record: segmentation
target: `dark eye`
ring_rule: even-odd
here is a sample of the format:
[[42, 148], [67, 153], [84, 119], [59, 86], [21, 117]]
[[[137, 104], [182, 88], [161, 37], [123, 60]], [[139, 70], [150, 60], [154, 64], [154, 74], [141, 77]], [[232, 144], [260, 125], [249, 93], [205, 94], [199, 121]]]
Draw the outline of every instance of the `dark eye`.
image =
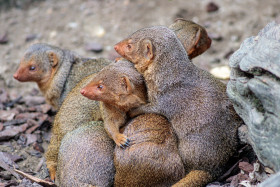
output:
[[30, 66], [29, 70], [33, 71], [34, 70], [36, 69], [35, 66]]
[[128, 49], [131, 49], [131, 45], [129, 43], [127, 46]]
[[103, 88], [103, 84], [102, 86], [101, 84], [96, 87], [100, 90], [104, 89]]

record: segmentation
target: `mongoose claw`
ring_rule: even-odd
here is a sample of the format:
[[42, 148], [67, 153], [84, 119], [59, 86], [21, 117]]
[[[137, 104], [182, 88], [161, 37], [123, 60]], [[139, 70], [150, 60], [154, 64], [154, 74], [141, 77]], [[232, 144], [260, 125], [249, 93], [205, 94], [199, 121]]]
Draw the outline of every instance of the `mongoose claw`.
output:
[[124, 145], [127, 147], [131, 146], [130, 145], [128, 140]]
[[129, 145], [130, 140], [124, 135], [122, 134], [118, 134], [114, 140], [116, 144], [122, 148], [128, 147]]

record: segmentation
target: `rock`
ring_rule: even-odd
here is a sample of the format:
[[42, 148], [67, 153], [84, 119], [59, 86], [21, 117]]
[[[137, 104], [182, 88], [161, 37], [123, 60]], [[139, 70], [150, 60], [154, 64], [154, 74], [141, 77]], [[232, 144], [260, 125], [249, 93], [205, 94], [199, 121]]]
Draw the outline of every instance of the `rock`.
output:
[[94, 42], [93, 42], [86, 44], [85, 49], [85, 50], [94, 52], [99, 53], [97, 52], [102, 52], [103, 48], [103, 47], [100, 43]]
[[[280, 52], [280, 24], [273, 22], [268, 24], [265, 28], [261, 30], [257, 36], [248, 38], [244, 41], [238, 50], [232, 55], [230, 59], [231, 75], [230, 80], [227, 86], [227, 94], [232, 101], [235, 109], [248, 127], [248, 136], [249, 142], [252, 146], [259, 160], [266, 166], [272, 168], [275, 172], [280, 171], [280, 98]], [[278, 186], [280, 186], [280, 180], [278, 180]]]
[[260, 184], [258, 187], [279, 187], [280, 181], [279, 183], [280, 179], [280, 172], [276, 173], [275, 175], [273, 175], [269, 178]]
[[207, 12], [214, 12], [218, 10], [219, 8], [219, 6], [213, 2], [211, 2], [207, 4], [206, 9]]
[[222, 41], [223, 39], [222, 35], [215, 33], [210, 33], [212, 32], [208, 33], [209, 37], [213, 40], [218, 41]]
[[216, 77], [216, 78], [223, 79], [229, 79], [230, 77], [230, 68], [227, 66], [219, 66], [221, 67], [216, 67], [210, 70], [210, 73]]
[[6, 33], [2, 35], [0, 35], [0, 44], [7, 44], [9, 40], [8, 39], [8, 34]]
[[28, 34], [25, 39], [25, 42], [28, 42], [38, 38], [38, 35], [36, 34]]

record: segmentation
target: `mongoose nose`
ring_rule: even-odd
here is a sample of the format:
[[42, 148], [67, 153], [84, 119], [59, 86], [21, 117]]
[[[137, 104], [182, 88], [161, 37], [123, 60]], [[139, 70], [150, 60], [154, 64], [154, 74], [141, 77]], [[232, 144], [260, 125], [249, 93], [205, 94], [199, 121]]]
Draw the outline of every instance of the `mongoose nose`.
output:
[[115, 51], [119, 52], [118, 51], [118, 48], [119, 50], [117, 43], [114, 47]]
[[12, 76], [17, 80], [18, 80], [19, 75], [16, 73]]
[[83, 89], [79, 92], [83, 95], [85, 95], [86, 91]]

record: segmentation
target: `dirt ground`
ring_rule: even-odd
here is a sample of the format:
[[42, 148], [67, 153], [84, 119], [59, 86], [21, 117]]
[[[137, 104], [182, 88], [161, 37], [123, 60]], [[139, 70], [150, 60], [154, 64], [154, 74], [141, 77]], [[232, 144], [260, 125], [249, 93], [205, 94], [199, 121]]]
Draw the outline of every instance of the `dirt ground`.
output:
[[[218, 0], [212, 1], [219, 9], [210, 13], [209, 6], [210, 0], [153, 0], [62, 0], [58, 1], [54, 0], [44, 0], [38, 1], [24, 0], [20, 3], [16, 0], [0, 0], [0, 88], [4, 88], [8, 93], [12, 99], [30, 94], [33, 89], [38, 87], [33, 83], [20, 83], [13, 79], [12, 75], [16, 70], [20, 60], [24, 52], [31, 44], [40, 42], [47, 43], [72, 50], [83, 56], [92, 57], [103, 57], [113, 59], [116, 54], [113, 48], [115, 44], [133, 32], [144, 27], [156, 25], [170, 25], [175, 19], [179, 17], [192, 20], [203, 26], [207, 29], [209, 35], [212, 39], [212, 47], [202, 55], [192, 60], [196, 65], [208, 71], [216, 67], [227, 65], [230, 54], [238, 49], [244, 39], [254, 35], [268, 23], [275, 20], [280, 20], [280, 0]], [[23, 150], [16, 140], [11, 140], [7, 149], [2, 146], [0, 151], [15, 152], [19, 155], [23, 155], [33, 161], [27, 161], [19, 164], [19, 168], [25, 170], [35, 170], [42, 157], [37, 155], [32, 157], [25, 152], [33, 151], [33, 147], [28, 146]], [[93, 52], [88, 49], [88, 44], [96, 46], [101, 45], [102, 52]], [[46, 149], [48, 137], [39, 144]], [[6, 2], [10, 2], [11, 6], [7, 6]], [[0, 123], [5, 121], [0, 118]], [[9, 147], [13, 147], [12, 151]]]

